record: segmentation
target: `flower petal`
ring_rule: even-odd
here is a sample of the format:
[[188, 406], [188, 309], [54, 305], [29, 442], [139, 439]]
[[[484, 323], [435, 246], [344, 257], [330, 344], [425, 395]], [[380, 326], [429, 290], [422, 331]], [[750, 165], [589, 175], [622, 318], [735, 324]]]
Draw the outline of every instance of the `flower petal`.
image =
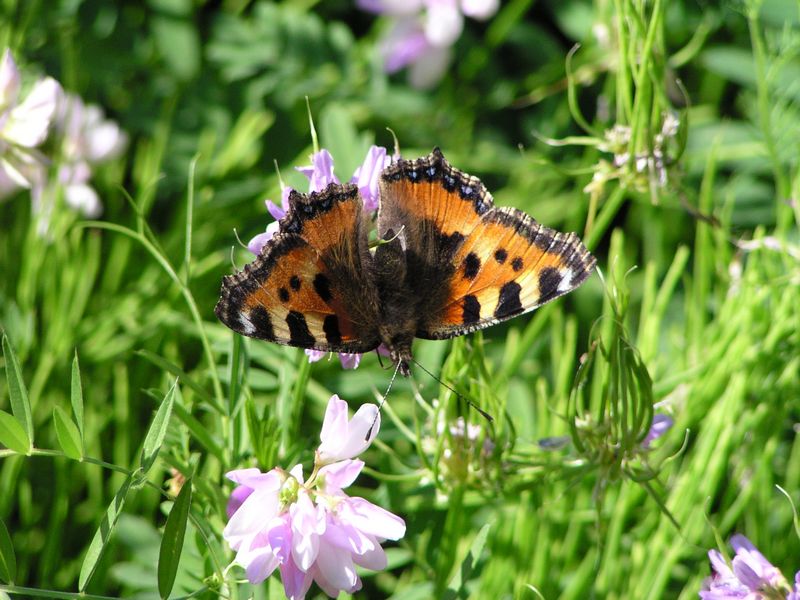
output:
[[301, 570], [307, 571], [316, 560], [319, 549], [319, 535], [324, 532], [325, 522], [320, 513], [316, 508], [305, 490], [301, 490], [296, 501], [290, 508], [292, 536], [292, 558]]
[[237, 486], [232, 492], [226, 507], [226, 513], [229, 520], [233, 515], [241, 506], [254, 490], [252, 488], [245, 486]]
[[102, 206], [99, 197], [93, 188], [86, 184], [75, 184], [64, 187], [64, 197], [68, 205], [78, 210], [85, 216], [89, 218], [97, 218], [102, 212]]
[[248, 243], [247, 247], [249, 251], [259, 257], [263, 248], [269, 240], [271, 240], [279, 231], [279, 223], [275, 221], [268, 225], [266, 231], [253, 237]]
[[341, 520], [349, 523], [366, 533], [380, 538], [396, 540], [404, 536], [406, 529], [405, 523], [401, 518], [386, 510], [371, 503], [363, 498], [353, 497], [341, 502], [338, 513]]
[[461, 10], [466, 16], [480, 20], [488, 19], [496, 13], [499, 7], [499, 0], [461, 0]]
[[391, 163], [391, 159], [387, 156], [387, 152], [385, 148], [373, 145], [368, 151], [364, 161], [355, 172], [351, 182], [356, 183], [358, 187], [364, 202], [364, 207], [367, 212], [372, 212], [377, 210], [379, 202], [379, 178], [381, 173], [387, 165]]
[[[364, 451], [371, 443], [377, 435], [380, 425], [380, 417], [377, 405], [373, 404], [365, 404], [360, 407], [350, 422], [342, 422], [342, 405], [337, 403], [336, 408], [337, 421], [332, 421], [328, 428], [323, 424], [322, 442], [317, 453], [318, 459], [322, 464], [326, 464], [352, 458]], [[347, 403], [338, 399], [337, 395], [336, 400], [344, 404], [346, 410]]]
[[256, 468], [247, 468], [234, 470], [226, 473], [226, 478], [240, 485], [244, 485], [254, 489], [268, 488], [276, 492], [280, 487], [283, 479], [280, 473], [277, 469], [273, 469], [265, 473]]
[[336, 446], [341, 438], [347, 435], [348, 403], [335, 394], [331, 396], [327, 405], [320, 435], [321, 444], [320, 451], [324, 448], [332, 448]]
[[223, 531], [223, 536], [232, 548], [237, 550], [243, 541], [256, 535], [264, 529], [277, 513], [279, 503], [276, 491], [268, 488], [260, 488], [249, 495], [228, 522]]
[[429, 3], [425, 21], [425, 35], [430, 44], [436, 47], [443, 47], [450, 46], [458, 39], [463, 29], [463, 16], [453, 0], [441, 0]]
[[326, 493], [336, 493], [349, 486], [353, 483], [362, 470], [365, 463], [360, 460], [348, 460], [339, 461], [322, 467], [319, 472], [319, 476], [323, 478], [324, 482], [324, 488]]
[[13, 109], [3, 129], [2, 137], [15, 144], [29, 148], [36, 147], [44, 141], [47, 135], [56, 110], [59, 96], [61, 92], [60, 86], [53, 78], [46, 78], [36, 83], [24, 101]]
[[0, 112], [4, 111], [8, 108], [16, 104], [19, 92], [21, 76], [19, 71], [9, 49], [6, 49], [0, 62]]
[[311, 155], [312, 163], [311, 167], [300, 167], [296, 168], [310, 180], [309, 192], [318, 192], [324, 189], [331, 183], [340, 183], [334, 172], [334, 164], [333, 159], [328, 150], [324, 149]]
[[294, 563], [290, 555], [286, 561], [281, 563], [280, 567], [281, 577], [284, 587], [285, 594], [289, 600], [303, 600], [312, 582], [312, 578], [311, 574], [303, 572]]
[[342, 368], [347, 369], [355, 369], [359, 366], [362, 354], [356, 353], [338, 353]]
[[329, 543], [324, 539], [321, 540], [319, 554], [317, 560], [317, 566], [322, 577], [332, 588], [349, 592], [354, 591], [359, 582], [350, 552], [339, 548]]
[[385, 569], [387, 565], [387, 558], [384, 550], [373, 537], [374, 547], [361, 554], [354, 554], [352, 558], [355, 564], [374, 571], [379, 571]]
[[390, 74], [395, 72], [410, 64], [420, 60], [430, 51], [431, 45], [416, 18], [398, 20], [380, 45], [380, 53], [383, 58], [384, 70]]
[[409, 83], [414, 87], [420, 89], [429, 89], [439, 82], [444, 75], [451, 61], [451, 50], [448, 46], [441, 48], [432, 48], [425, 56], [424, 60], [418, 60], [411, 65], [409, 72]]

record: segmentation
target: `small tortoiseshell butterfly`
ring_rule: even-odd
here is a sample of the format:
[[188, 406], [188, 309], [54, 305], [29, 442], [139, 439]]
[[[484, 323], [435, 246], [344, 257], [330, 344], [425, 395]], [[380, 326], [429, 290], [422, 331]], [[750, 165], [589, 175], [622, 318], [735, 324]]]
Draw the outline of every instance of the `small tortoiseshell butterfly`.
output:
[[364, 353], [385, 344], [402, 374], [408, 376], [413, 338], [446, 339], [481, 329], [530, 311], [578, 287], [588, 277], [596, 262], [574, 233], [564, 234], [544, 227], [522, 211], [509, 207], [494, 207], [492, 197], [479, 180], [451, 167], [437, 147], [430, 155], [416, 160], [397, 160], [380, 174], [380, 205], [376, 225], [382, 242], [371, 252], [368, 243], [369, 219], [355, 184], [331, 184], [323, 191], [306, 195], [293, 191], [289, 198], [290, 209], [279, 223], [279, 231], [263, 248], [259, 257], [239, 272], [225, 278], [215, 313], [224, 324], [243, 335], [301, 348], [350, 353]]

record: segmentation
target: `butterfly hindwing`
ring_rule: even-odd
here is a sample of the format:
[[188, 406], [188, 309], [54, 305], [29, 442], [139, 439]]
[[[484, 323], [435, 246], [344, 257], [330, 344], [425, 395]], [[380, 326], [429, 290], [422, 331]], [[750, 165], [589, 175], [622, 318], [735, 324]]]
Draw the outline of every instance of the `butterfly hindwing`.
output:
[[430, 339], [445, 339], [480, 329], [529, 311], [575, 288], [587, 278], [595, 261], [574, 234], [562, 234], [542, 226], [523, 212], [509, 207], [495, 207], [491, 196], [478, 179], [465, 174], [450, 165], [436, 148], [429, 156], [413, 161], [398, 161], [384, 172], [381, 183], [382, 201], [379, 230], [403, 228], [410, 273], [415, 273], [414, 280], [424, 282], [416, 292], [421, 299], [418, 309], [419, 325], [415, 336]]
[[482, 217], [482, 223], [464, 243], [455, 257], [456, 273], [449, 283], [449, 301], [439, 310], [435, 310], [418, 333], [419, 337], [438, 339], [448, 338], [486, 327], [530, 311], [576, 288], [587, 278], [596, 262], [574, 233], [561, 233], [540, 225], [522, 211], [507, 207], [496, 207]]
[[221, 298], [216, 308], [217, 315], [227, 326], [245, 335], [288, 345], [327, 351], [348, 352], [364, 352], [377, 347], [377, 294], [363, 263], [370, 260], [361, 216], [362, 202], [354, 185], [332, 185], [322, 192], [306, 195], [294, 193], [290, 196], [290, 209], [280, 223], [280, 232], [265, 245], [260, 256], [241, 271], [224, 279]]

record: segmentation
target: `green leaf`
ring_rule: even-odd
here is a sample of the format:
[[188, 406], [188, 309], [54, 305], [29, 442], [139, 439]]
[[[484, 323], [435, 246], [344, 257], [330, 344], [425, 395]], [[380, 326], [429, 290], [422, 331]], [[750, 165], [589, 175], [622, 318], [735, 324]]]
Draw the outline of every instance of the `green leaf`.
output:
[[15, 554], [10, 536], [4, 522], [0, 518], [0, 579], [13, 585], [16, 572], [16, 561]]
[[157, 457], [166, 434], [177, 389], [177, 379], [164, 398], [152, 422], [145, 439], [143, 446], [141, 461], [141, 468], [146, 473], [150, 470]]
[[33, 442], [33, 429], [30, 404], [25, 386], [22, 377], [18, 361], [6, 335], [3, 335], [2, 341], [3, 353], [5, 361], [6, 373], [12, 412], [24, 430], [27, 435], [29, 448]]
[[131, 486], [132, 480], [132, 475], [125, 480], [108, 507], [92, 540], [81, 567], [79, 578], [79, 591], [84, 592], [107, 545], [124, 506], [127, 494]]
[[61, 448], [68, 457], [77, 460], [81, 460], [83, 456], [83, 448], [81, 436], [77, 426], [60, 406], [56, 406], [53, 415], [56, 432], [59, 444]]
[[84, 408], [82, 387], [77, 352], [76, 350], [72, 365], [71, 392], [71, 403], [73, 412], [81, 440], [81, 447], [83, 446], [84, 426]]
[[158, 571], [158, 587], [161, 598], [167, 598], [171, 592], [176, 576], [181, 556], [191, 503], [192, 493], [192, 482], [189, 478], [184, 484], [172, 507], [166, 523], [159, 552]]
[[486, 541], [491, 524], [487, 522], [476, 535], [469, 552], [462, 562], [460, 568], [452, 578], [444, 595], [444, 598], [449, 600], [457, 597], [466, 598], [468, 595], [466, 588], [466, 584], [470, 579], [482, 552]]
[[31, 450], [31, 445], [30, 440], [17, 419], [10, 414], [4, 411], [0, 411], [0, 443], [10, 449], [20, 454], [27, 455]]

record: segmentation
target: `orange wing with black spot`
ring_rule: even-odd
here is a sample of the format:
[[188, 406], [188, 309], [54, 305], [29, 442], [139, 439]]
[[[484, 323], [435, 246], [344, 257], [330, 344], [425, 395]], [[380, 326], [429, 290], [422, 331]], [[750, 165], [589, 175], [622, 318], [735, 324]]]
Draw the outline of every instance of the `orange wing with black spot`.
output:
[[317, 350], [356, 353], [372, 350], [379, 344], [377, 331], [378, 309], [377, 291], [369, 276], [367, 237], [362, 220], [362, 201], [355, 186], [332, 184], [323, 192], [306, 195], [293, 192], [290, 198], [290, 209], [279, 225], [279, 233], [265, 245], [259, 257], [239, 272], [224, 278], [221, 295], [215, 311], [224, 324], [241, 334], [282, 344]]
[[588, 277], [596, 262], [575, 234], [560, 233], [542, 226], [524, 212], [508, 207], [495, 207], [491, 196], [480, 181], [452, 167], [437, 148], [429, 156], [413, 161], [399, 161], [384, 171], [381, 180], [381, 211], [379, 217], [379, 230], [382, 235], [389, 230], [399, 233], [406, 252], [409, 273], [414, 273], [408, 280], [415, 297], [423, 298], [417, 309], [419, 320], [416, 336], [429, 339], [445, 339], [486, 327], [532, 310], [576, 288]]

